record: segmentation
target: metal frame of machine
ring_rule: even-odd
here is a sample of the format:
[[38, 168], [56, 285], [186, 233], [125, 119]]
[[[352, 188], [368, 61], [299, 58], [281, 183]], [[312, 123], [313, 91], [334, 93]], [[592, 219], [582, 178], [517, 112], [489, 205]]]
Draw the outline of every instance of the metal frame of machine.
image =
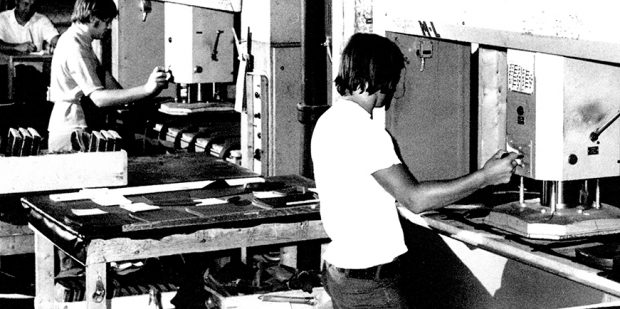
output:
[[[491, 130], [479, 131], [479, 159], [488, 158], [498, 147], [522, 152], [525, 156], [517, 173], [521, 176], [542, 183], [542, 200], [534, 203], [525, 200], [522, 184], [519, 200], [502, 207], [495, 207], [487, 223], [527, 237], [557, 239], [616, 233], [620, 232], [616, 207], [601, 203], [599, 180], [619, 176], [619, 126], [614, 122], [619, 112], [613, 93], [617, 86], [612, 83], [617, 79], [620, 50], [620, 43], [613, 34], [615, 19], [607, 15], [605, 7], [611, 3], [598, 3], [594, 6], [570, 2], [562, 9], [553, 4], [527, 0], [508, 4], [507, 10], [496, 11], [486, 1], [414, 3], [402, 0], [370, 5], [356, 4], [354, 12], [337, 11], [346, 4], [334, 4], [334, 16], [344, 16], [342, 23], [334, 23], [336, 33], [342, 25], [343, 39], [352, 28], [346, 28], [347, 21], [354, 21], [356, 31], [363, 29], [377, 33], [394, 32], [441, 40], [472, 43], [472, 52], [485, 49], [500, 55], [495, 58], [496, 74], [507, 74], [494, 76], [495, 85], [489, 88], [479, 87], [480, 126]], [[532, 93], [514, 91], [509, 83], [511, 62], [519, 56], [527, 63], [519, 68], [529, 70]], [[345, 42], [334, 34], [334, 44], [343, 46]], [[519, 118], [526, 121], [517, 131], [514, 125]], [[574, 182], [580, 183], [575, 189]], [[490, 96], [488, 90], [495, 91]]]

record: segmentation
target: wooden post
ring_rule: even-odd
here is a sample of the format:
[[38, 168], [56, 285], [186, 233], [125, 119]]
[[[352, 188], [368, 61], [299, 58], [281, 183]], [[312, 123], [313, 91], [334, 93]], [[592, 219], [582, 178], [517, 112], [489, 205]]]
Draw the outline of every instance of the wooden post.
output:
[[35, 230], [35, 236], [34, 240], [36, 256], [35, 257], [35, 287], [36, 291], [35, 302], [35, 308], [39, 309], [52, 308], [54, 300], [54, 244], [45, 237], [42, 234]]
[[[99, 263], [87, 264], [85, 270], [85, 292], [84, 296], [87, 304], [87, 309], [100, 309], [111, 308], [110, 300], [108, 298], [108, 294], [112, 292], [107, 284], [107, 263], [103, 262], [104, 263]], [[101, 295], [103, 288], [104, 295], [97, 297], [97, 295]]]
[[323, 243], [322, 245], [321, 243], [320, 254], [320, 268], [322, 271], [324, 263], [324, 256], [325, 252], [327, 249], [328, 243]]
[[505, 138], [506, 126], [506, 87], [507, 83], [506, 64], [506, 53], [498, 50], [479, 48], [479, 114], [478, 137], [478, 165], [483, 164], [487, 160], [499, 149], [504, 149], [506, 144]]
[[281, 260], [280, 264], [288, 266], [295, 268], [297, 268], [297, 259], [298, 261], [297, 254], [297, 246], [285, 246], [287, 247], [282, 247], [280, 250]]

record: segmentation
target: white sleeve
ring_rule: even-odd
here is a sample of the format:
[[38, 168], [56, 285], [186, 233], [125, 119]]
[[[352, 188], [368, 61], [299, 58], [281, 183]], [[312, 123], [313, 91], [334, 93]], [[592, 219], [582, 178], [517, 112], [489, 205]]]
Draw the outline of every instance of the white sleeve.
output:
[[401, 162], [396, 153], [395, 146], [391, 136], [385, 129], [377, 126], [373, 128], [366, 128], [362, 135], [364, 140], [357, 141], [361, 146], [361, 151], [355, 155], [359, 155], [361, 160], [359, 168], [364, 170], [364, 174], [371, 174], [379, 170], [384, 169]]
[[46, 16], [42, 15], [40, 19], [38, 21], [38, 30], [42, 39], [48, 42], [50, 42], [52, 38], [59, 34], [58, 30], [55, 27], [51, 21]]
[[93, 91], [104, 88], [103, 84], [97, 73], [97, 69], [99, 66], [98, 60], [85, 51], [77, 50], [69, 57], [67, 57], [67, 66], [69, 69], [71, 76], [85, 96], [90, 95]]

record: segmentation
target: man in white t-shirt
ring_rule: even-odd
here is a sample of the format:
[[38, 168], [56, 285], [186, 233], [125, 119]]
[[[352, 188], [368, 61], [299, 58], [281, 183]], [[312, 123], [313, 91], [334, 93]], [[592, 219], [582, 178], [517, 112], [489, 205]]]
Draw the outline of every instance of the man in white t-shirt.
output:
[[404, 57], [398, 46], [385, 37], [366, 33], [355, 33], [343, 51], [338, 75], [335, 80], [337, 91], [342, 97], [319, 118], [312, 136], [311, 149], [316, 185], [321, 201], [321, 218], [326, 232], [331, 240], [324, 257], [326, 261], [322, 276], [326, 290], [332, 299], [334, 308], [409, 308], [399, 282], [401, 272], [399, 258], [407, 250], [395, 202], [416, 213], [443, 207], [466, 197], [475, 191], [484, 187], [509, 182], [517, 163], [518, 154], [500, 150], [478, 171], [456, 179], [431, 182], [418, 182], [397, 156], [393, 139], [382, 124], [372, 121], [373, 108], [388, 107], [404, 66]]
[[72, 25], [64, 32], [59, 41], [51, 63], [50, 92], [50, 98], [54, 105], [48, 124], [48, 151], [53, 152], [63, 152], [72, 151], [71, 134], [75, 129], [102, 129], [104, 115], [103, 110], [123, 106], [128, 103], [140, 101], [147, 103], [144, 99], [156, 96], [160, 91], [168, 86], [168, 76], [162, 67], [155, 67], [144, 84], [130, 88], [123, 88], [107, 69], [103, 68], [92, 47], [93, 40], [100, 40], [110, 32], [112, 20], [119, 14], [114, 0], [76, 0], [72, 16]]
[[15, 8], [0, 13], [0, 51], [6, 53], [12, 54], [27, 53], [39, 51], [47, 51], [52, 54], [60, 34], [51, 21], [44, 15], [36, 12], [36, 0], [15, 0]]

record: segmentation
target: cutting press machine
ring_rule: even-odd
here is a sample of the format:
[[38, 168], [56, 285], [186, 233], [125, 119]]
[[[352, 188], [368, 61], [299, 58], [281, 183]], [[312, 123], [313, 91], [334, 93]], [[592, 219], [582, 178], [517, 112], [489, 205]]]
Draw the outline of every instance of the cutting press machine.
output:
[[166, 68], [172, 72], [177, 89], [175, 98], [177, 102], [190, 103], [213, 101], [219, 101], [219, 90], [216, 86], [233, 82], [233, 38], [234, 14], [230, 12], [170, 2], [165, 2], [165, 58]]
[[[495, 207], [485, 219], [485, 223], [529, 238], [552, 239], [567, 239], [588, 236], [620, 233], [620, 208], [601, 202], [601, 179], [620, 176], [620, 114], [620, 67], [616, 65], [546, 54], [514, 50], [509, 50], [507, 54], [508, 86], [506, 97], [506, 149], [524, 154], [516, 173], [521, 179], [519, 200]], [[540, 198], [525, 199], [524, 177], [541, 184]]]

